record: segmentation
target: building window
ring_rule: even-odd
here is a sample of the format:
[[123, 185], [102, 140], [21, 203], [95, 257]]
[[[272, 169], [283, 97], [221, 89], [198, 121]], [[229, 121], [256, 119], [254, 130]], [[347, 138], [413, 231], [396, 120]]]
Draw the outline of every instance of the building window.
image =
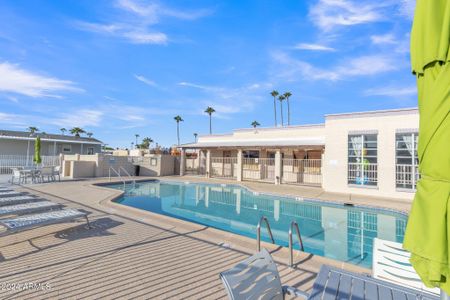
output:
[[418, 140], [418, 133], [411, 132], [413, 133], [397, 133], [396, 136], [396, 187], [402, 189], [408, 189], [415, 190], [417, 180], [419, 179], [417, 146]]
[[377, 134], [357, 134], [348, 136], [348, 184], [351, 184], [363, 186], [377, 186]]
[[62, 152], [65, 153], [71, 153], [72, 151], [71, 145], [66, 144], [62, 146]]
[[94, 148], [93, 147], [89, 147], [87, 150], [87, 154], [89, 155], [93, 155], [94, 153]]
[[157, 166], [157, 159], [155, 158], [151, 158], [150, 161], [150, 165], [153, 166]]
[[259, 158], [259, 151], [243, 151], [243, 157], [246, 158]]

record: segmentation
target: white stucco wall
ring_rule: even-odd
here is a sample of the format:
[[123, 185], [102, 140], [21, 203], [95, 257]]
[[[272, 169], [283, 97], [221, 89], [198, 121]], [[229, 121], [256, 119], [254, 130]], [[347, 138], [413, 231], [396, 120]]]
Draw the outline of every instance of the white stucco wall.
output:
[[[395, 180], [395, 166], [396, 162], [395, 151], [395, 137], [397, 129], [417, 129], [419, 125], [419, 116], [416, 108], [407, 110], [389, 111], [382, 111], [363, 114], [359, 113], [343, 115], [331, 115], [326, 117], [325, 126], [325, 149], [323, 165], [323, 188], [330, 192], [349, 193], [398, 198], [410, 200], [414, 197], [414, 192], [397, 191]], [[350, 131], [363, 131], [365, 130], [370, 131], [374, 130], [378, 131], [377, 145], [378, 151], [378, 187], [359, 187], [349, 186], [347, 182], [347, 169], [348, 135]]]

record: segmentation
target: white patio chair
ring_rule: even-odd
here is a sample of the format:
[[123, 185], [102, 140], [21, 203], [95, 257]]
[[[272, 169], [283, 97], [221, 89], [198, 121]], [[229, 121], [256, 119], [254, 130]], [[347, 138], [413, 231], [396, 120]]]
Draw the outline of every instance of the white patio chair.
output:
[[17, 183], [20, 184], [24, 182], [25, 180], [25, 178], [23, 174], [20, 170], [19, 168], [11, 168], [12, 172], [11, 184], [14, 184], [16, 181], [17, 179]]
[[41, 182], [44, 182], [45, 177], [47, 178], [47, 182], [50, 182], [50, 180], [55, 181], [54, 171], [54, 167], [42, 167], [39, 172], [39, 177]]
[[375, 238], [373, 248], [373, 258], [372, 275], [374, 278], [383, 280], [424, 292], [423, 291], [437, 295], [441, 294], [439, 288], [429, 288], [424, 285], [419, 276], [409, 262], [410, 257], [410, 253], [402, 248], [402, 244]]
[[61, 171], [61, 167], [59, 166], [55, 166], [53, 169], [53, 173], [54, 173], [53, 175], [56, 181], [56, 176], [58, 177], [58, 181], [61, 181], [60, 176], [61, 176], [60, 171]]

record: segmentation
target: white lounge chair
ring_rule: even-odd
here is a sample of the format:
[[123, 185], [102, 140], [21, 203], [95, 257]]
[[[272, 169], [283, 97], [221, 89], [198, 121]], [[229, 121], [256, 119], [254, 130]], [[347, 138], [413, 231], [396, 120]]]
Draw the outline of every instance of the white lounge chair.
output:
[[20, 215], [45, 211], [49, 211], [55, 209], [61, 208], [62, 206], [61, 204], [48, 201], [40, 201], [38, 202], [34, 202], [18, 204], [0, 207], [0, 216], [9, 215]]
[[12, 177], [10, 182], [11, 184], [15, 184], [17, 181], [17, 184], [25, 183], [26, 179], [25, 175], [23, 174], [19, 168], [11, 168], [12, 172]]
[[440, 288], [429, 288], [425, 286], [409, 261], [410, 257], [410, 253], [402, 248], [402, 244], [375, 238], [374, 238], [372, 275], [375, 278], [388, 281], [400, 285], [438, 295], [440, 294]]
[[23, 195], [23, 193], [15, 191], [2, 191], [4, 192], [0, 192], [0, 198], [7, 197], [13, 197]]
[[3, 235], [33, 228], [43, 226], [71, 221], [80, 218], [85, 218], [87, 223], [88, 227], [91, 228], [87, 214], [78, 210], [74, 209], [65, 209], [61, 210], [58, 210], [37, 214], [22, 216], [14, 218], [0, 220], [0, 225], [2, 225], [7, 229], [0, 234]]
[[2, 206], [13, 205], [17, 204], [34, 202], [38, 201], [42, 201], [42, 199], [29, 195], [25, 195], [21, 196], [7, 197], [0, 198], [0, 207]]

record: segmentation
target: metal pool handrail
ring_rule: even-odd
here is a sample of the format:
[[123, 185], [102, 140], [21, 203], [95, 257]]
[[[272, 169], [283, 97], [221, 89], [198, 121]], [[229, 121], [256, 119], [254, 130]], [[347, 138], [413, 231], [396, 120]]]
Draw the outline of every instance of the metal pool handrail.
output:
[[259, 252], [261, 248], [260, 243], [261, 245], [261, 224], [263, 220], [266, 224], [267, 229], [270, 237], [273, 244], [275, 244], [274, 240], [270, 226], [268, 219], [264, 216], [262, 216], [259, 221], [257, 225], [257, 251]]
[[289, 255], [289, 266], [292, 267], [293, 265], [293, 240], [292, 235], [293, 235], [292, 230], [293, 226], [296, 230], [297, 235], [299, 242], [300, 250], [304, 252], [304, 248], [300, 232], [298, 223], [296, 221], [292, 221], [290, 225], [289, 232]]

